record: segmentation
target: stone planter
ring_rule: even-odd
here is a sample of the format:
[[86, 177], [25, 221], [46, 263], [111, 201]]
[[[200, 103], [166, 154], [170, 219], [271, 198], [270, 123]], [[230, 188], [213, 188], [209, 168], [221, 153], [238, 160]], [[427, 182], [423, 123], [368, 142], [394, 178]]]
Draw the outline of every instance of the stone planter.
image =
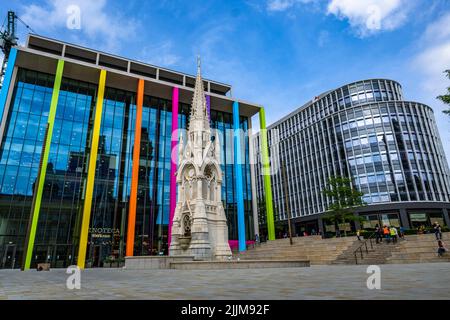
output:
[[191, 239], [191, 237], [179, 237], [179, 242], [182, 249], [182, 250], [186, 250], [189, 246]]

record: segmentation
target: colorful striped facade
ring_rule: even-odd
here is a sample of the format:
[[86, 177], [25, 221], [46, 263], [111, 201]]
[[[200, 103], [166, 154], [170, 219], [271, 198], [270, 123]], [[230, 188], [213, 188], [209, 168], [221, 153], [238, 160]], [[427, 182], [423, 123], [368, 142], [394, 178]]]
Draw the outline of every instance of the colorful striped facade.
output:
[[[30, 268], [41, 262], [50, 262], [54, 268], [76, 264], [82, 268], [100, 266], [108, 259], [120, 259], [126, 256], [167, 254], [170, 228], [176, 201], [177, 144], [180, 131], [186, 129], [195, 77], [66, 43], [30, 34], [26, 46], [12, 49], [0, 97], [1, 122], [0, 133], [0, 268]], [[204, 80], [207, 103], [211, 124], [221, 135], [224, 180], [222, 196], [229, 226], [230, 243], [238, 242], [239, 251], [245, 250], [247, 241], [253, 240], [258, 231], [254, 169], [251, 163], [253, 147], [250, 143], [252, 116], [259, 114], [264, 119], [264, 110], [258, 105], [237, 100], [230, 96], [231, 86], [214, 81]], [[267, 207], [267, 221], [273, 224], [273, 209]], [[262, 155], [262, 161], [268, 164], [267, 150]], [[260, 127], [265, 130], [265, 119]]]

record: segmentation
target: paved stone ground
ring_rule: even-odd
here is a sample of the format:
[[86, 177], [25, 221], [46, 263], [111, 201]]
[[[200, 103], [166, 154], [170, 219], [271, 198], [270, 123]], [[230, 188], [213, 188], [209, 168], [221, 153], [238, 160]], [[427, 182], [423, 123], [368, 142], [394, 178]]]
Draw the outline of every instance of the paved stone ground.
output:
[[245, 269], [212, 271], [170, 270], [154, 270], [136, 271], [117, 269], [88, 269], [81, 273], [81, 290], [67, 290], [66, 285], [67, 274], [61, 269], [54, 269], [49, 272], [39, 272], [35, 271], [23, 272], [16, 270], [0, 270], [0, 299], [195, 299], [353, 299], [450, 299], [450, 263], [430, 263], [432, 264], [381, 265], [381, 290], [368, 290], [366, 284], [367, 277], [366, 266], [315, 266], [308, 268], [256, 269], [251, 270]]

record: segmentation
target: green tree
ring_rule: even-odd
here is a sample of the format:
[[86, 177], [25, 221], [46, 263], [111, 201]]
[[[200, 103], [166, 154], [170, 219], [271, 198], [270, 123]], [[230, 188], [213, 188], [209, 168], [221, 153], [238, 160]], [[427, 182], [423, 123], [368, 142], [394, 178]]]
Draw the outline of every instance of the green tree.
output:
[[[450, 87], [447, 88], [447, 93], [443, 95], [438, 96], [437, 99], [441, 100], [444, 104], [450, 105]], [[450, 80], [450, 70], [443, 71]], [[450, 109], [442, 111], [446, 114], [449, 115], [450, 115]]]
[[[337, 235], [339, 228], [339, 224], [346, 223], [352, 221], [362, 221], [364, 218], [354, 215], [354, 210], [359, 207], [367, 205], [362, 199], [363, 193], [352, 187], [352, 180], [345, 177], [336, 176], [329, 179], [326, 187], [324, 188], [323, 193], [328, 197], [332, 199], [332, 202], [327, 209], [328, 213], [323, 216], [324, 219], [334, 223]], [[345, 236], [347, 232], [344, 230]]]

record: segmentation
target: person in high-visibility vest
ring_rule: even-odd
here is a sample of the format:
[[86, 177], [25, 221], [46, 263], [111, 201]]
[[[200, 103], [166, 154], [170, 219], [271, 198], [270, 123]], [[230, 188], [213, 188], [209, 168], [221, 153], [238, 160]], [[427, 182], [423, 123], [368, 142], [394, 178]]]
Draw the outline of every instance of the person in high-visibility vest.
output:
[[393, 244], [397, 243], [397, 237], [398, 233], [396, 228], [395, 227], [391, 227], [390, 230], [390, 237], [392, 238]]
[[385, 238], [386, 238], [387, 243], [390, 243], [390, 232], [389, 228], [385, 225], [383, 229], [383, 233]]

